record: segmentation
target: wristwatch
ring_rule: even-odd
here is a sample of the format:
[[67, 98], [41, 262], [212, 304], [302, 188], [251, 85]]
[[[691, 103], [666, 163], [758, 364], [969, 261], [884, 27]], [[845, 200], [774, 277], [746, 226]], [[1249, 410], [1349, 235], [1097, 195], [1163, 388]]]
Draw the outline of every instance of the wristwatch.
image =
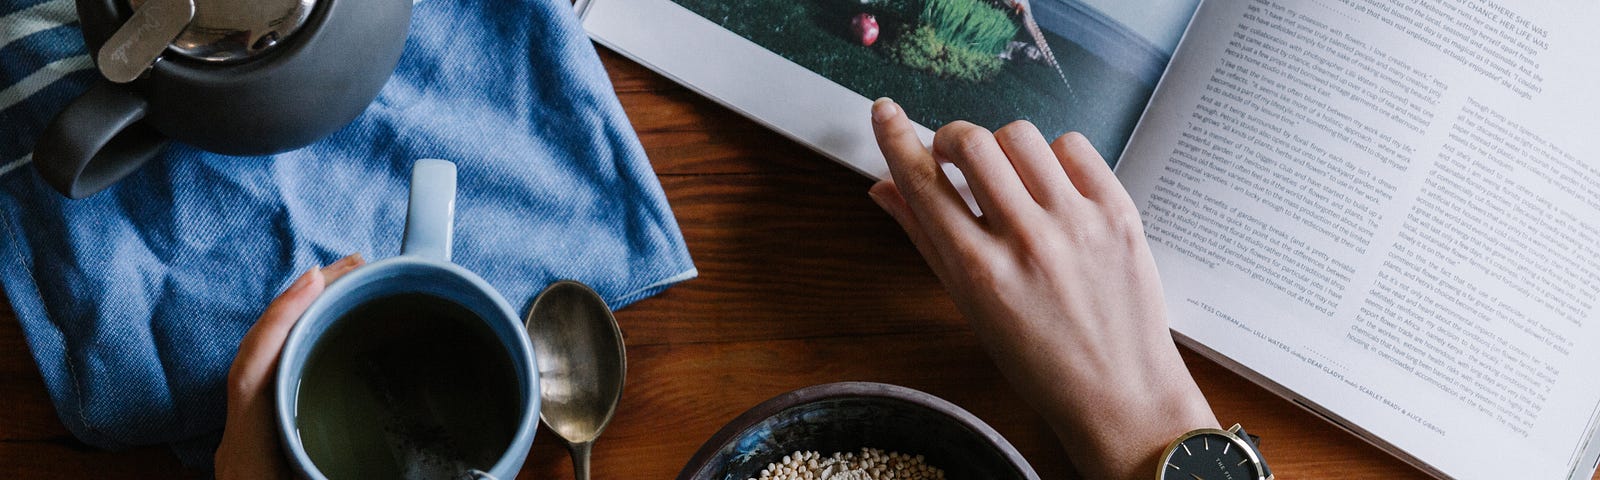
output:
[[1204, 428], [1187, 432], [1175, 440], [1162, 452], [1157, 479], [1162, 480], [1274, 480], [1273, 476], [1259, 452], [1259, 437], [1246, 433], [1240, 425], [1236, 424], [1227, 430]]

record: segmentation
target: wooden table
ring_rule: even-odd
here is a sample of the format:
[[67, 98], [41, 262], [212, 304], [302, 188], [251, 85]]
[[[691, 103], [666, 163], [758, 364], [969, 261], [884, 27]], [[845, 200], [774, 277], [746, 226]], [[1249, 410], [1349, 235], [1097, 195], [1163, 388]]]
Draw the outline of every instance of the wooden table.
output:
[[[709, 436], [742, 411], [779, 393], [818, 383], [855, 380], [893, 383], [931, 392], [971, 411], [1009, 438], [1045, 479], [1075, 478], [1065, 453], [1042, 422], [1010, 388], [980, 348], [968, 326], [896, 224], [865, 196], [870, 181], [609, 51], [601, 51], [616, 89], [657, 171], [701, 276], [618, 312], [629, 355], [628, 385], [617, 415], [594, 450], [594, 478], [670, 479]], [[9, 478], [193, 478], [160, 446], [116, 452], [97, 451], [74, 440], [58, 421], [11, 310], [0, 306], [0, 473]], [[1239, 421], [1264, 438], [1264, 451], [1280, 478], [1423, 478], [1419, 471], [1187, 350], [1184, 357], [1223, 424]], [[543, 431], [520, 478], [571, 479], [565, 451]]]

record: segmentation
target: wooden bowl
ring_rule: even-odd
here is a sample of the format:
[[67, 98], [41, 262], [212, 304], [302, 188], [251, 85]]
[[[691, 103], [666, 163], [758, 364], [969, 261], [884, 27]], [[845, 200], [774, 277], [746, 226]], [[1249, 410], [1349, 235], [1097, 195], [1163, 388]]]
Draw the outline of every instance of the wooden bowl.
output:
[[1035, 471], [1007, 440], [978, 418], [954, 404], [924, 392], [893, 385], [864, 382], [844, 382], [812, 386], [782, 394], [753, 407], [722, 428], [703, 445], [680, 473], [677, 480], [745, 480], [759, 477], [760, 471], [770, 463], [781, 463], [782, 457], [796, 451], [815, 451], [825, 456], [838, 452], [858, 452], [864, 447], [925, 457], [925, 464], [944, 470], [946, 479], [1040, 479]]

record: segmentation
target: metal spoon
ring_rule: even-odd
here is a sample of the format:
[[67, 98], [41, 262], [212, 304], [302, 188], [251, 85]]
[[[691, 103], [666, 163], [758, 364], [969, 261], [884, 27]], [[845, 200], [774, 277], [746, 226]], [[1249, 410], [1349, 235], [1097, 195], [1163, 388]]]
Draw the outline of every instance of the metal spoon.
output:
[[562, 438], [573, 458], [575, 477], [579, 480], [588, 480], [590, 471], [590, 454], [593, 443], [612, 418], [623, 389], [626, 367], [626, 357], [620, 329], [604, 300], [588, 286], [574, 281], [560, 281], [548, 287], [536, 298], [526, 321], [540, 371], [541, 418], [548, 428]]

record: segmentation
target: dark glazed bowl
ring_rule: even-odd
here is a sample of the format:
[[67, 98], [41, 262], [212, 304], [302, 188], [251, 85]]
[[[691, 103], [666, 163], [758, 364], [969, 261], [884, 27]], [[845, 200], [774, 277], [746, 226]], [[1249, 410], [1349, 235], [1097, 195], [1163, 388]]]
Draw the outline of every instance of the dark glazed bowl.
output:
[[1010, 443], [977, 417], [952, 403], [920, 391], [887, 384], [860, 382], [846, 382], [811, 386], [783, 394], [755, 406], [726, 425], [701, 447], [678, 476], [678, 480], [745, 480], [759, 477], [761, 469], [794, 451], [816, 451], [826, 456], [836, 452], [857, 452], [864, 447], [913, 455], [924, 455], [927, 465], [944, 470], [947, 479], [1012, 479], [1039, 480], [1038, 475]]

